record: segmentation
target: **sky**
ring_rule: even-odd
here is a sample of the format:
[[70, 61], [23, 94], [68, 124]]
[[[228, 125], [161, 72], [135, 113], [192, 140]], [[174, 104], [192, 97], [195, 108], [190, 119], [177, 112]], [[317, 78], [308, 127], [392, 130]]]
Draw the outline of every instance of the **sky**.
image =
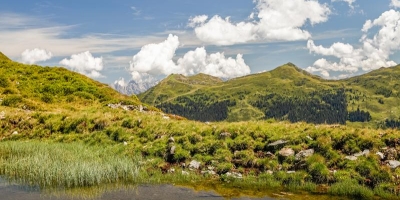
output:
[[173, 73], [188, 75], [204, 73], [219, 77], [225, 80], [250, 74], [271, 70], [286, 63], [290, 62], [309, 72], [328, 79], [340, 79], [362, 74], [383, 67], [390, 67], [400, 63], [400, 0], [213, 0], [120, 0], [116, 1], [94, 0], [77, 1], [73, 0], [44, 1], [26, 0], [1, 0], [0, 5], [0, 51], [15, 61], [45, 66], [61, 66], [80, 73], [104, 83], [126, 85], [131, 79], [139, 83], [153, 83]]

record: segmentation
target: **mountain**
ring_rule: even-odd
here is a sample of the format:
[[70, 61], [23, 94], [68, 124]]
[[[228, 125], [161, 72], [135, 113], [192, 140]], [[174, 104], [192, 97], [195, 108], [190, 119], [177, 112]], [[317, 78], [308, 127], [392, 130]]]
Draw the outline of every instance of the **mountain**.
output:
[[11, 61], [10, 59], [1, 52], [0, 53], [0, 60]]
[[399, 106], [400, 102], [399, 94], [400, 86], [397, 80], [400, 76], [400, 66], [389, 68], [383, 68], [360, 76], [342, 80], [326, 80], [311, 74], [297, 67], [293, 63], [288, 63], [268, 72], [260, 73], [237, 78], [224, 82], [216, 81], [211, 84], [205, 85], [182, 81], [188, 78], [181, 75], [173, 75], [167, 78], [148, 91], [138, 96], [143, 102], [153, 105], [168, 113], [178, 114], [194, 120], [207, 121], [244, 121], [274, 118], [279, 120], [302, 121], [317, 123], [338, 123], [343, 124], [349, 120], [353, 122], [364, 122], [372, 120], [377, 125], [387, 118], [395, 118], [400, 116]]
[[208, 75], [201, 73], [196, 75], [187, 77], [179, 74], [172, 74], [160, 82], [154, 87], [151, 88], [147, 91], [139, 95], [144, 100], [142, 101], [147, 102], [150, 104], [158, 104], [172, 98], [179, 96], [179, 95], [190, 94], [202, 88], [206, 88], [223, 82], [221, 79]]
[[148, 82], [138, 83], [133, 80], [132, 80], [126, 85], [121, 85], [117, 82], [111, 85], [115, 90], [123, 94], [128, 95], [134, 95], [142, 93], [153, 87], [158, 83], [156, 82]]
[[96, 81], [78, 73], [70, 71], [64, 68], [58, 67], [43, 67], [35, 65], [27, 65], [12, 61], [0, 52], [0, 105], [13, 108], [21, 108], [25, 110], [49, 111], [62, 109], [77, 110], [88, 107], [104, 106], [108, 103], [115, 103], [124, 102], [125, 104], [136, 105], [141, 104], [136, 96], [128, 97], [117, 92], [107, 85]]

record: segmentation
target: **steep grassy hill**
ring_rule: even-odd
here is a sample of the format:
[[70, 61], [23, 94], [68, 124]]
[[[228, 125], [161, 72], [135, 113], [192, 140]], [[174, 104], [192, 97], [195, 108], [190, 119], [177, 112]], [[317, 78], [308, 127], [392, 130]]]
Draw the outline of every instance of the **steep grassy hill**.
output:
[[[217, 82], [214, 84], [201, 87], [193, 87], [191, 83], [181, 82], [180, 88], [189, 88], [183, 92], [176, 87], [175, 83], [170, 81], [175, 76], [183, 76], [181, 75], [174, 75], [169, 77], [153, 88], [138, 96], [142, 101], [156, 106], [166, 112], [178, 114], [193, 119], [204, 121], [224, 120], [233, 121], [238, 121], [260, 119], [268, 118], [267, 111], [272, 109], [273, 106], [281, 107], [285, 105], [276, 105], [274, 102], [285, 99], [291, 102], [298, 101], [300, 97], [307, 99], [310, 95], [317, 99], [321, 99], [323, 97], [317, 92], [328, 91], [336, 93], [343, 87], [340, 83], [324, 80], [319, 77], [310, 74], [289, 63], [269, 72], [260, 73], [234, 79], [224, 82]], [[281, 114], [275, 113], [269, 113], [277, 118], [287, 119], [289, 113], [285, 112]], [[148, 101], [150, 96], [158, 101]], [[323, 102], [321, 100], [318, 104]]]
[[90, 106], [100, 106], [109, 103], [125, 102], [127, 104], [136, 105], [140, 103], [136, 96], [129, 97], [122, 95], [115, 91], [105, 84], [100, 83], [80, 74], [68, 70], [64, 68], [56, 67], [42, 67], [34, 65], [26, 65], [9, 60], [7, 57], [0, 53], [0, 105], [8, 107], [19, 108], [32, 111], [35, 110], [49, 111], [62, 109], [77, 110]]
[[[382, 126], [382, 122], [387, 118], [397, 118], [400, 114], [399, 106], [400, 100], [398, 93], [400, 89], [400, 85], [397, 80], [400, 76], [400, 66], [389, 68], [383, 68], [358, 77], [338, 81], [326, 80], [305, 71], [289, 63], [270, 71], [238, 78], [201, 87], [194, 87], [190, 82], [181, 82], [178, 88], [171, 80], [175, 76], [184, 77], [180, 75], [172, 75], [150, 90], [137, 96], [144, 102], [154, 105], [166, 112], [182, 115], [191, 119], [206, 121], [217, 121], [221, 120], [234, 121], [253, 120], [273, 118], [281, 120], [302, 121], [317, 123], [345, 123], [346, 120], [364, 122], [372, 119], [374, 125]], [[149, 101], [149, 97], [157, 100]], [[180, 88], [188, 88], [183, 90]]]

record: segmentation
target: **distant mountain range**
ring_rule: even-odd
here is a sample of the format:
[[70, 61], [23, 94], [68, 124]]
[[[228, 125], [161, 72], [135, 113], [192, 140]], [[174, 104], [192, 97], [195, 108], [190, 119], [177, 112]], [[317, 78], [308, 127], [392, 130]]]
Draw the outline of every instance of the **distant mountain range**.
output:
[[110, 86], [119, 92], [123, 94], [129, 95], [138, 94], [142, 93], [146, 91], [157, 84], [159, 82], [146, 82], [138, 83], [133, 80], [131, 80], [128, 84], [124, 85], [121, 85], [117, 82], [116, 82]]
[[311, 74], [297, 67], [293, 63], [288, 63], [268, 72], [259, 73], [233, 79], [224, 82], [218, 78], [202, 74], [189, 77], [175, 74], [169, 76], [152, 88], [138, 96], [141, 101], [157, 107], [168, 113], [172, 113], [196, 120], [205, 121], [244, 121], [274, 118], [279, 120], [300, 121], [315, 123], [338, 123], [343, 124], [347, 121], [364, 122], [369, 121], [378, 124], [388, 118], [398, 118], [400, 114], [400, 66], [379, 69], [363, 75], [341, 80], [326, 80]]

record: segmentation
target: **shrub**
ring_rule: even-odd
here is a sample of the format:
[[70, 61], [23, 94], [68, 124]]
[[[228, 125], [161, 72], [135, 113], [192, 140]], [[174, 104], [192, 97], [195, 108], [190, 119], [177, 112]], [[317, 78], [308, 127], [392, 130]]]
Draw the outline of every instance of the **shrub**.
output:
[[328, 189], [328, 193], [332, 195], [345, 196], [352, 197], [356, 199], [372, 199], [374, 195], [373, 191], [361, 185], [359, 185], [357, 181], [348, 179], [334, 184]]
[[3, 75], [0, 75], [0, 87], [7, 88], [5, 87], [9, 87], [10, 83], [8, 79], [8, 78]]
[[20, 96], [14, 95], [10, 95], [12, 96], [9, 96], [3, 99], [2, 103], [1, 104], [1, 105], [6, 106], [13, 107], [11, 106], [16, 106], [17, 104], [22, 102], [22, 97]]
[[234, 164], [230, 163], [224, 162], [225, 163], [221, 163], [216, 166], [216, 172], [219, 174], [224, 174], [232, 170], [234, 166], [232, 165]]

